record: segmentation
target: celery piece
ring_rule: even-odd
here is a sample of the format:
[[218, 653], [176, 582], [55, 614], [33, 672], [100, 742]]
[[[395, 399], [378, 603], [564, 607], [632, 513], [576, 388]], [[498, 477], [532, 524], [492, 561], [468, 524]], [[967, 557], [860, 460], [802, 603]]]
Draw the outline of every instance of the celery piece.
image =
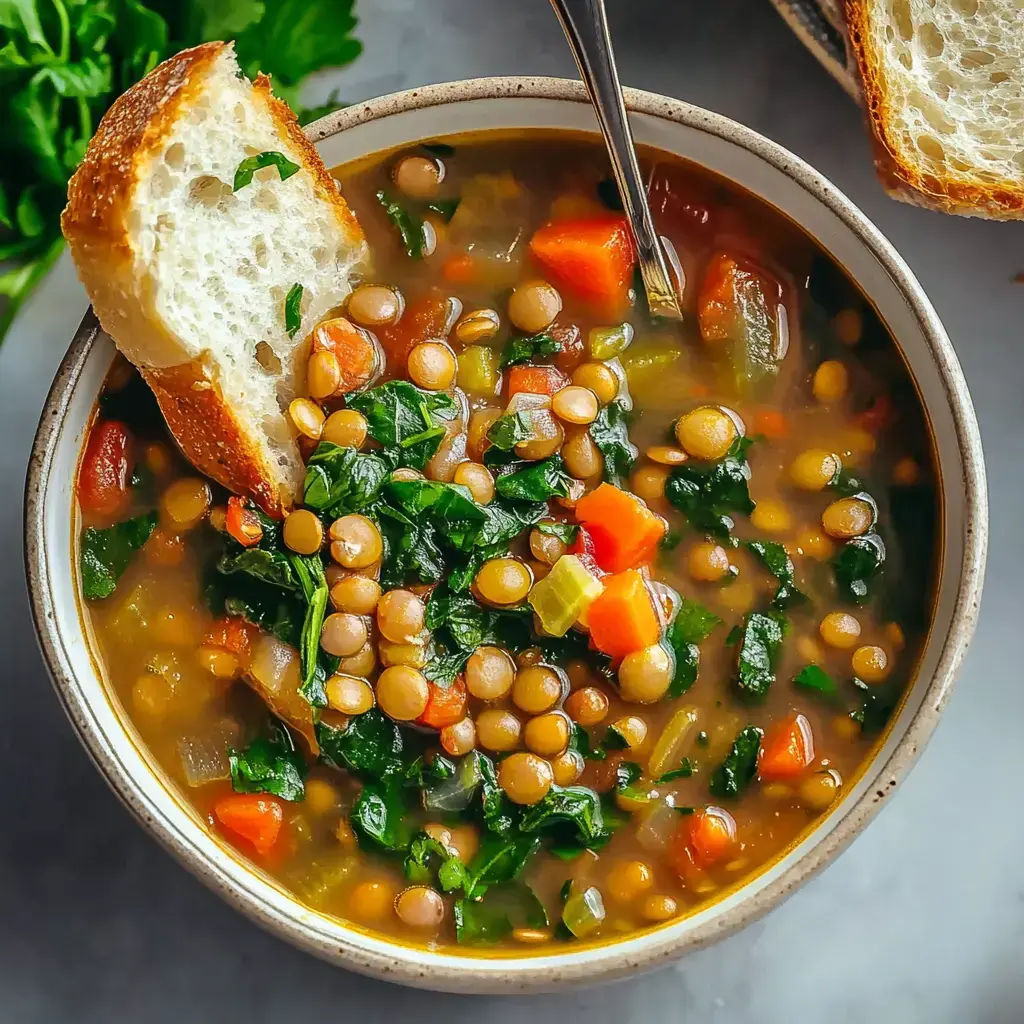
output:
[[588, 335], [588, 345], [592, 358], [601, 360], [610, 359], [620, 355], [629, 347], [633, 339], [633, 326], [627, 322], [611, 327], [592, 328]]
[[498, 366], [500, 354], [497, 350], [485, 345], [471, 345], [462, 351], [458, 358], [457, 384], [465, 391], [483, 395], [492, 395], [496, 393], [500, 377]]
[[562, 555], [547, 575], [533, 586], [528, 599], [546, 632], [553, 636], [563, 636], [586, 609], [603, 592], [603, 583], [587, 570], [576, 555]]
[[606, 913], [600, 891], [592, 885], [583, 892], [573, 892], [568, 898], [563, 909], [562, 920], [569, 931], [577, 938], [584, 938], [599, 928], [605, 918]]

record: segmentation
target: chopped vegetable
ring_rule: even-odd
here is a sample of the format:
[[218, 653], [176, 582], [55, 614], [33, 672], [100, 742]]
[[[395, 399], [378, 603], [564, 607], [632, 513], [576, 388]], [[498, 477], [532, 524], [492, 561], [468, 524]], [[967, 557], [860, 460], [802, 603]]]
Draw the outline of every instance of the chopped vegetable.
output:
[[673, 470], [666, 484], [665, 496], [687, 519], [694, 528], [724, 539], [730, 539], [734, 523], [729, 513], [738, 512], [749, 516], [755, 507], [748, 490], [748, 471], [744, 455], [749, 439], [739, 437], [725, 458], [709, 467], [687, 463]]
[[373, 389], [351, 397], [347, 401], [347, 406], [360, 412], [367, 418], [369, 435], [387, 449], [408, 444], [410, 440], [421, 436], [424, 431], [456, 418], [458, 410], [454, 400], [446, 392], [431, 392], [420, 389], [407, 381], [391, 380]]
[[500, 381], [498, 354], [494, 348], [481, 344], [473, 344], [464, 349], [459, 356], [457, 381], [458, 385], [466, 391], [482, 395], [493, 395], [497, 391]]
[[569, 495], [572, 479], [565, 471], [562, 458], [557, 454], [538, 462], [525, 464], [524, 468], [499, 476], [496, 482], [496, 489], [501, 496], [520, 501], [545, 501], [553, 497]]
[[746, 543], [746, 547], [758, 556], [767, 569], [780, 581], [772, 602], [772, 606], [779, 609], [786, 608], [794, 604], [808, 601], [807, 596], [796, 587], [794, 578], [795, 567], [786, 549], [782, 544], [772, 541], [751, 541]]
[[519, 393], [553, 395], [569, 384], [569, 378], [557, 367], [545, 365], [521, 365], [512, 367], [508, 373], [508, 394], [510, 398]]
[[661, 626], [643, 575], [634, 569], [604, 577], [604, 590], [590, 605], [588, 617], [592, 641], [598, 649], [613, 657], [620, 657], [659, 642]]
[[549, 223], [536, 231], [530, 242], [531, 253], [545, 269], [553, 282], [583, 300], [593, 303], [611, 316], [625, 309], [635, 261], [634, 249], [625, 216], [604, 216], [584, 220], [568, 220]]
[[810, 723], [803, 714], [794, 714], [771, 728], [766, 735], [761, 745], [758, 773], [763, 782], [786, 781], [799, 777], [814, 760], [814, 750], [813, 735]]
[[813, 664], [804, 667], [794, 678], [793, 682], [796, 686], [822, 696], [833, 697], [838, 694], [838, 688], [831, 676], [818, 666]]
[[679, 829], [686, 837], [694, 859], [698, 867], [706, 868], [722, 860], [732, 852], [736, 845], [736, 824], [731, 814], [722, 808], [710, 806], [689, 816], [680, 824]]
[[775, 667], [786, 629], [786, 620], [778, 613], [771, 612], [765, 613], [756, 612], [748, 614], [743, 623], [737, 657], [737, 687], [742, 695], [754, 698], [764, 698], [775, 679]]
[[837, 587], [841, 596], [852, 603], [862, 604], [867, 601], [870, 595], [870, 584], [884, 564], [886, 555], [885, 545], [879, 536], [872, 532], [849, 540], [834, 558], [832, 564]]
[[336, 357], [340, 370], [340, 377], [337, 389], [332, 398], [347, 395], [366, 387], [379, 373], [382, 367], [382, 357], [378, 346], [370, 334], [344, 317], [335, 317], [318, 324], [312, 332], [312, 353], [329, 352]]
[[695, 742], [701, 715], [698, 708], [692, 705], [681, 708], [672, 715], [655, 743], [648, 762], [648, 771], [651, 776], [659, 780], [683, 760], [685, 751]]
[[747, 726], [737, 736], [726, 758], [711, 774], [710, 785], [710, 792], [719, 798], [736, 797], [750, 784], [757, 772], [758, 758], [763, 732], [759, 727]]
[[244, 750], [229, 749], [229, 762], [233, 789], [239, 793], [269, 793], [288, 801], [302, 800], [304, 795], [303, 779], [306, 773], [306, 765], [287, 729], [279, 723], [273, 723], [269, 736], [257, 739]]
[[327, 442], [321, 442], [307, 461], [304, 489], [304, 505], [312, 510], [337, 517], [347, 513], [360, 511], [376, 500], [385, 481], [389, 475], [389, 468], [386, 462], [376, 454], [359, 452]]
[[700, 651], [699, 646], [722, 621], [699, 602], [683, 598], [675, 615], [666, 632], [666, 641], [671, 647], [675, 657], [675, 670], [668, 694], [671, 697], [678, 697], [688, 690], [697, 679], [700, 661]]
[[603, 456], [605, 481], [619, 488], [625, 487], [630, 472], [639, 454], [638, 448], [630, 442], [628, 432], [628, 410], [622, 401], [613, 401], [599, 411], [598, 415], [590, 427], [590, 435]]
[[252, 547], [259, 544], [263, 537], [263, 530], [260, 518], [245, 499], [232, 495], [228, 500], [225, 521], [225, 528], [227, 532], [236, 542], [244, 547]]
[[606, 913], [600, 891], [593, 885], [584, 890], [571, 893], [565, 903], [562, 913], [562, 921], [571, 934], [577, 938], [584, 938], [594, 933], [604, 921]]
[[427, 707], [423, 714], [417, 719], [417, 723], [426, 727], [439, 730], [462, 720], [466, 713], [467, 693], [465, 683], [462, 677], [458, 677], [449, 686], [443, 686], [435, 682], [431, 683]]
[[666, 532], [666, 523], [634, 495], [608, 483], [603, 483], [577, 502], [576, 513], [579, 522], [583, 524], [594, 545], [596, 559], [602, 568], [609, 572], [619, 572], [647, 564], [655, 558], [660, 543]]
[[284, 317], [285, 329], [289, 336], [293, 337], [299, 330], [302, 320], [301, 305], [304, 289], [300, 283], [295, 283], [289, 291], [286, 297], [284, 307]]
[[500, 365], [502, 369], [534, 359], [559, 353], [562, 349], [562, 342], [549, 333], [545, 332], [537, 334], [510, 338], [503, 350]]
[[125, 424], [115, 419], [97, 421], [91, 430], [79, 470], [77, 482], [77, 496], [83, 512], [89, 515], [112, 517], [127, 506], [133, 465], [131, 433]]
[[546, 576], [535, 584], [530, 592], [528, 600], [538, 617], [544, 630], [554, 636], [563, 636], [600, 594], [603, 590], [603, 585], [581, 562], [578, 557], [567, 554], [559, 558]]
[[80, 549], [80, 566], [83, 596], [88, 600], [96, 600], [110, 596], [115, 590], [119, 579], [130, 563], [134, 554], [147, 542], [157, 522], [158, 516], [157, 511], [151, 511], [104, 529], [88, 528], [82, 533]]
[[233, 793], [218, 799], [213, 808], [214, 816], [225, 828], [250, 842], [261, 855], [267, 855], [278, 841], [284, 817], [282, 805], [275, 797], [263, 794], [247, 793]]
[[376, 193], [376, 197], [388, 218], [398, 233], [406, 253], [411, 258], [422, 259], [425, 253], [426, 241], [422, 219], [416, 216], [382, 190]]

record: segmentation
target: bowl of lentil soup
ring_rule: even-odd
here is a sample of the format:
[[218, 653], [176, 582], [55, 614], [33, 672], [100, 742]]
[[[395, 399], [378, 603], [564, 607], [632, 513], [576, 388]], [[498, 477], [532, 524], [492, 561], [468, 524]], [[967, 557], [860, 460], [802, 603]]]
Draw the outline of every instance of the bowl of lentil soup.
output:
[[[973, 409], [948, 339], [911, 274], [873, 227], [816, 172], [744, 127], [676, 101], [627, 90], [657, 225], [681, 254], [687, 319], [682, 327], [652, 324], [631, 290], [632, 257], [586, 97], [576, 82], [500, 79], [431, 87], [347, 109], [309, 127], [376, 250], [376, 274], [310, 336], [309, 395], [290, 411], [309, 463], [304, 506], [278, 524], [194, 474], [169, 443], [142, 387], [88, 315], [62, 366], [42, 418], [26, 489], [27, 568], [41, 646], [72, 721], [116, 792], [182, 862], [251, 917], [299, 945], [356, 970], [424, 987], [463, 991], [522, 991], [622, 976], [700, 947], [760, 915], [843, 849], [889, 795], [931, 732], [974, 627], [987, 533], [983, 469]], [[339, 335], [366, 347], [349, 384]]]

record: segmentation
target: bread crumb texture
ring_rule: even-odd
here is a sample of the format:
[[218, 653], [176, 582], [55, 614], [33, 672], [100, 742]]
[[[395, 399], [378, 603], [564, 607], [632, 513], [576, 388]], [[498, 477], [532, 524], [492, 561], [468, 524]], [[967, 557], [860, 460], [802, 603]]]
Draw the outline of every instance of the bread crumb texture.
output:
[[899, 197], [948, 212], [998, 218], [1024, 218], [1024, 4], [1019, 0], [849, 0], [847, 7], [851, 42], [860, 63], [868, 112], [880, 146], [879, 167], [888, 186]]

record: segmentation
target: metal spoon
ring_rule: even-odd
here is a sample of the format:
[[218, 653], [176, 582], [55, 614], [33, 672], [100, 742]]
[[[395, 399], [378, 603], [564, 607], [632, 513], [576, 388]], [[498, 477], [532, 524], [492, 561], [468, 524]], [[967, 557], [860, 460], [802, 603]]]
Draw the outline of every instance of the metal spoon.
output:
[[604, 0], [551, 0], [566, 36], [596, 112], [607, 146], [615, 178], [634, 237], [649, 307], [653, 315], [676, 320], [682, 319], [682, 312], [664, 250], [656, 232], [641, 177], [617, 71], [608, 25]]

